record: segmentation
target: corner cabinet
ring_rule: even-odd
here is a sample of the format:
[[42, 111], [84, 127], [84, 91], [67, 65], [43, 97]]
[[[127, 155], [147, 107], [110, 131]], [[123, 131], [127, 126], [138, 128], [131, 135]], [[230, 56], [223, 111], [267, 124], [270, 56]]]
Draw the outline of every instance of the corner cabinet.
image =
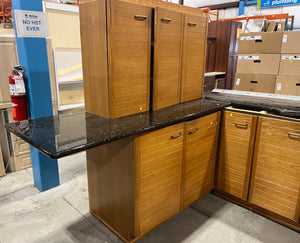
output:
[[236, 112], [226, 111], [223, 114], [223, 120], [221, 136], [221, 141], [219, 154], [218, 173], [217, 184], [216, 188], [219, 190], [244, 200], [247, 200], [248, 196], [248, 191], [253, 150], [256, 127], [257, 117], [250, 115]]
[[249, 198], [250, 203], [261, 207], [298, 223], [300, 222], [300, 122], [287, 121], [271, 118], [259, 117], [258, 122], [257, 135], [255, 149]]
[[189, 122], [185, 122], [140, 135], [128, 137], [87, 151], [87, 166], [90, 208], [91, 212], [126, 242], [135, 241], [145, 235], [159, 225], [178, 213], [183, 209], [209, 192], [214, 186], [214, 175], [215, 165], [217, 128], [218, 124], [218, 114], [216, 113]]

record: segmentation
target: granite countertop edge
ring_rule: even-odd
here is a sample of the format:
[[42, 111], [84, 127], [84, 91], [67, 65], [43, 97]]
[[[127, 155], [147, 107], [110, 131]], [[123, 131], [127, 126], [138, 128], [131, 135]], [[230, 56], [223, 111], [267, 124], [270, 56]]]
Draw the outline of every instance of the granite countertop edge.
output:
[[139, 135], [144, 133], [153, 131], [183, 122], [193, 120], [222, 110], [231, 104], [226, 102], [220, 102], [222, 103], [215, 107], [208, 110], [198, 112], [194, 113], [181, 117], [171, 120], [163, 122], [157, 125], [149, 126], [129, 133], [121, 136], [117, 136], [110, 139], [104, 140], [99, 139], [99, 142], [95, 142], [91, 144], [77, 146], [68, 150], [63, 151], [55, 153], [51, 152], [38, 144], [33, 140], [27, 137], [20, 132], [20, 133], [13, 129], [10, 124], [5, 124], [5, 128], [31, 145], [52, 159], [58, 159], [80, 152], [93, 148], [115, 141], [128, 137], [135, 135]]

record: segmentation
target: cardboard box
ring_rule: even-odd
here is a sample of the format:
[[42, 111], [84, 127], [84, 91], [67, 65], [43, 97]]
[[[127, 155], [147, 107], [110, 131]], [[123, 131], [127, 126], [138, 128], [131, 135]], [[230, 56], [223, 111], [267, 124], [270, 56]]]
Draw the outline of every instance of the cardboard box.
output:
[[281, 53], [288, 53], [286, 54], [293, 53], [300, 53], [300, 47], [299, 43], [300, 37], [300, 31], [284, 31], [283, 33], [282, 40], [282, 44]]
[[277, 75], [278, 73], [279, 66], [280, 60], [280, 54], [244, 54], [238, 56], [237, 69], [236, 73], [243, 73], [262, 74]]
[[241, 54], [251, 53], [272, 54], [277, 54], [281, 52], [282, 37], [283, 33], [281, 32], [258, 32], [256, 33], [244, 33], [240, 35], [239, 46], [238, 53]]
[[282, 54], [281, 56], [279, 74], [281, 76], [300, 76], [300, 54]]
[[257, 92], [270, 93], [274, 93], [276, 79], [275, 75], [256, 74], [246, 73], [238, 73], [237, 72], [234, 86], [234, 90], [248, 91]]
[[282, 94], [287, 95], [300, 96], [300, 77], [282, 76], [277, 76], [276, 80], [275, 91], [276, 94]]

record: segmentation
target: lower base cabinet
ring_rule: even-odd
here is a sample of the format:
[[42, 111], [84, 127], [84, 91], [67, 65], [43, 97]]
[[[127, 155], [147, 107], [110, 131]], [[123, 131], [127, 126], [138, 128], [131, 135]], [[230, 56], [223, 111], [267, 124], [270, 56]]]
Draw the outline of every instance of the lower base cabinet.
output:
[[218, 178], [215, 192], [216, 194], [241, 205], [247, 208], [288, 226], [300, 232], [300, 120], [269, 117], [233, 112], [229, 110], [223, 113], [223, 120], [218, 166]]
[[191, 121], [178, 124], [137, 136], [133, 136], [91, 149], [87, 151], [87, 165], [90, 211], [126, 242], [133, 242], [142, 237], [160, 224], [164, 222], [203, 196], [214, 187], [214, 177], [216, 150], [216, 143], [218, 120], [218, 114], [216, 113]]
[[299, 223], [300, 213], [300, 122], [285, 121], [277, 119], [260, 117], [258, 120], [257, 136], [256, 140], [251, 182], [249, 197], [249, 202], [282, 216]]

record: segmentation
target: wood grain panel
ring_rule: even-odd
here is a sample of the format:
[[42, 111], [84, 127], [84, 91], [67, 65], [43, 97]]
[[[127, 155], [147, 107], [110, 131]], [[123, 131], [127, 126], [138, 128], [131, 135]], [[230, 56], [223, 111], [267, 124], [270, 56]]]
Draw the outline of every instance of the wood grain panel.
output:
[[[160, 0], [121, 0], [123, 1], [133, 3], [137, 3], [143, 5], [150, 6], [155, 8], [156, 7], [169, 8], [167, 9], [178, 11], [185, 13], [195, 14], [196, 15], [207, 16], [207, 14], [201, 9], [178, 4], [177, 3], [173, 3]], [[90, 1], [94, 1], [92, 0], [81, 0], [81, 2]], [[117, 0], [109, 0], [112, 1], [119, 1]]]
[[90, 210], [119, 234], [124, 238], [129, 241], [134, 238], [134, 137], [130, 137], [124, 139], [94, 148], [87, 151], [87, 164], [88, 182], [89, 196]]
[[0, 68], [0, 103], [3, 103], [10, 102], [10, 93], [8, 79], [9, 74], [10, 76], [11, 67], [18, 64], [18, 60], [16, 46], [15, 38], [9, 37], [0, 37], [0, 51], [1, 55]]
[[300, 122], [285, 121], [277, 119], [263, 117], [258, 119], [258, 127], [253, 165], [249, 198], [249, 202], [299, 223], [300, 211]]
[[183, 141], [183, 125], [182, 123], [142, 135], [136, 137], [136, 182], [135, 209], [136, 231], [138, 237], [147, 233], [157, 226], [176, 214], [180, 211], [181, 177]]
[[[109, 69], [109, 84], [110, 96], [111, 118], [119, 117], [145, 111], [149, 109], [150, 75], [150, 59], [151, 37], [151, 20], [152, 16], [150, 7], [119, 1], [108, 2], [108, 47]], [[119, 89], [119, 82], [122, 82], [122, 79], [128, 80], [123, 87], [131, 90], [127, 92]], [[136, 82], [139, 82], [140, 86], [136, 86]], [[126, 102], [127, 106], [123, 106]]]
[[257, 117], [253, 116], [229, 111], [225, 111], [223, 115], [223, 119], [220, 148], [218, 170], [217, 189], [225, 192], [247, 201], [252, 158]]
[[181, 58], [182, 22], [183, 15], [182, 13], [162, 8], [155, 8], [155, 18], [154, 51], [154, 74], [153, 97], [153, 109], [156, 110], [179, 103], [180, 75]]
[[195, 99], [201, 98], [203, 94], [204, 77], [205, 67], [205, 57], [207, 37], [207, 18], [205, 17], [195, 15], [185, 14], [184, 21], [184, 30], [183, 45], [182, 62], [181, 81], [181, 85], [180, 102], [183, 102]]
[[85, 108], [86, 111], [106, 117], [109, 117], [109, 99], [107, 63], [107, 39], [106, 16], [106, 5], [105, 1], [90, 1], [80, 5], [80, 20], [81, 42], [82, 60], [83, 68], [84, 86]]
[[216, 148], [217, 124], [217, 113], [215, 113], [186, 123], [185, 138], [185, 152], [183, 161], [183, 180], [182, 209], [187, 207], [194, 202], [202, 197], [214, 187], [215, 170]]

